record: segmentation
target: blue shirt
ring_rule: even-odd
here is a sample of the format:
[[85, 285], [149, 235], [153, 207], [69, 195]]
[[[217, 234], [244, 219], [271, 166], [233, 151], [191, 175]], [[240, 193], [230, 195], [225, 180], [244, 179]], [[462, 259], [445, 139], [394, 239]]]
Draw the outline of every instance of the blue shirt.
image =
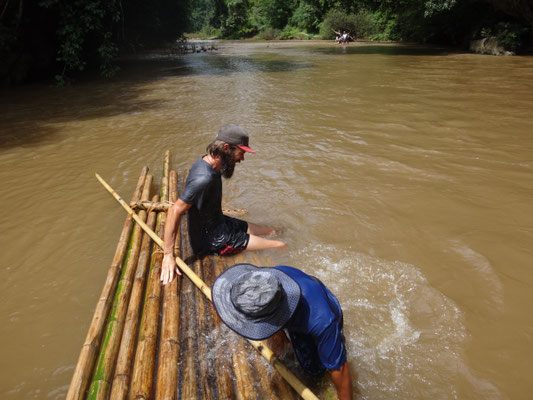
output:
[[275, 268], [287, 274], [298, 283], [301, 289], [301, 296], [300, 301], [292, 317], [284, 327], [290, 332], [295, 332], [311, 336], [317, 347], [319, 357], [323, 365], [329, 370], [338, 370], [347, 361], [342, 329], [342, 311], [338, 300], [320, 280], [295, 268], [287, 266], [277, 266]]

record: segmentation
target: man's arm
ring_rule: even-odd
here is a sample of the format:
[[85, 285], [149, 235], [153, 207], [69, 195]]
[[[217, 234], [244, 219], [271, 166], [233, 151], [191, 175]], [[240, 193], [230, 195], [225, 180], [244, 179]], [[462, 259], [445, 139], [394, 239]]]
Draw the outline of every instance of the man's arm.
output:
[[331, 376], [332, 380], [336, 387], [339, 400], [353, 400], [353, 391], [351, 377], [348, 363], [347, 361], [337, 370], [331, 370]]
[[180, 224], [181, 217], [192, 205], [184, 202], [179, 198], [169, 209], [165, 223], [164, 238], [164, 255], [160, 279], [164, 285], [172, 281], [174, 277], [174, 269], [179, 276], [181, 274], [175, 262], [174, 247], [176, 237]]

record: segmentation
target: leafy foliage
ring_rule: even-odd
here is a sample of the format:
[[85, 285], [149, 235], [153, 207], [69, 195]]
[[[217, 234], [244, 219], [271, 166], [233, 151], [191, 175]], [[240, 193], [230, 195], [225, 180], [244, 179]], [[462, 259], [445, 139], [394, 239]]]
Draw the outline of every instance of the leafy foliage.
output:
[[[331, 10], [325, 17], [321, 27], [320, 35], [324, 38], [334, 39], [336, 31], [346, 31], [354, 38], [368, 38], [377, 33], [380, 27], [380, 21], [376, 19], [375, 15], [367, 11], [361, 11], [356, 14], [347, 14], [339, 10]], [[379, 11], [376, 15], [380, 15]]]
[[115, 61], [121, 49], [131, 51], [137, 48], [169, 40], [175, 40], [184, 32], [188, 18], [188, 0], [155, 0], [148, 2], [140, 0], [40, 0], [32, 2], [21, 0], [0, 0], [0, 78], [6, 85], [33, 77], [39, 77], [41, 70], [50, 76], [55, 74], [58, 82], [64, 84], [75, 74], [88, 69], [99, 69], [102, 76], [109, 77], [119, 71]]
[[223, 36], [230, 38], [248, 37], [253, 33], [255, 33], [255, 28], [249, 23], [248, 14], [248, 0], [227, 0], [227, 16], [221, 27]]
[[293, 25], [301, 30], [312, 32], [317, 32], [319, 29], [321, 21], [321, 10], [315, 4], [311, 4], [301, 1], [298, 7], [294, 12], [290, 20], [292, 25]]
[[57, 33], [60, 43], [57, 60], [64, 65], [62, 74], [55, 79], [62, 81], [67, 71], [84, 71], [88, 60], [84, 53], [88, 48], [96, 50], [100, 61], [100, 68], [105, 76], [111, 76], [117, 69], [111, 64], [117, 53], [118, 48], [112, 41], [112, 28], [120, 19], [120, 14], [117, 2], [112, 0], [76, 0], [72, 1], [50, 0], [45, 0], [41, 2], [42, 7], [56, 9], [59, 15], [60, 23]]
[[289, 25], [287, 25], [283, 30], [280, 35], [279, 39], [284, 40], [289, 40], [294, 39], [303, 40], [308, 38], [308, 35], [297, 28]]
[[524, 39], [527, 35], [531, 35], [531, 31], [525, 27], [518, 24], [507, 22], [499, 22], [491, 26], [485, 26], [476, 33], [475, 37], [479, 38], [490, 37], [495, 37], [500, 45], [506, 50], [514, 52], [520, 50], [521, 44], [525, 41]]
[[263, 40], [272, 40], [279, 39], [281, 35], [281, 30], [269, 27], [265, 29], [258, 34], [258, 38], [262, 39]]

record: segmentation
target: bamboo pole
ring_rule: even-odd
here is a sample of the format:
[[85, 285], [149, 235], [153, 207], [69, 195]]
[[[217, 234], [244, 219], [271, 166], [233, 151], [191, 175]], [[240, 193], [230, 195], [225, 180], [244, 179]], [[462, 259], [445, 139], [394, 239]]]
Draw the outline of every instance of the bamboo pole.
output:
[[[88, 399], [93, 400], [107, 399], [111, 390], [112, 380], [123, 330], [135, 272], [140, 253], [143, 234], [141, 227], [137, 224], [134, 229], [131, 241], [132, 245], [128, 255], [126, 265], [123, 269], [121, 278], [116, 291], [114, 303], [110, 315], [104, 341], [101, 347], [99, 356], [91, 384], [89, 388]], [[148, 175], [145, 181], [142, 197], [143, 201], [149, 199], [152, 180], [151, 175]], [[141, 211], [137, 217], [144, 222], [147, 217], [146, 211]]]
[[[269, 371], [261, 358], [256, 357], [254, 360], [254, 366], [258, 375], [263, 377], [270, 376], [271, 380], [267, 383], [267, 379], [261, 379], [261, 383], [263, 387], [263, 391], [273, 387], [278, 394], [280, 399], [287, 400], [298, 398], [296, 394], [290, 387], [287, 382], [283, 380], [279, 374], [274, 374]], [[258, 254], [254, 252], [246, 254], [252, 264], [259, 265], [266, 265], [259, 258]], [[267, 346], [270, 342], [270, 339], [266, 339]]]
[[261, 400], [262, 398], [259, 394], [255, 385], [255, 378], [250, 364], [250, 360], [246, 357], [253, 355], [246, 352], [244, 342], [235, 338], [231, 338], [230, 340], [233, 344], [232, 359], [236, 378], [235, 385], [236, 397], [239, 399]]
[[[83, 346], [76, 365], [66, 398], [68, 400], [72, 400], [83, 399], [88, 386], [92, 371], [98, 352], [106, 319], [112, 304], [112, 297], [115, 292], [128, 244], [128, 240], [131, 234], [133, 227], [133, 218], [129, 214], [124, 224], [116, 250], [101, 294], [99, 299]], [[146, 176], [148, 172], [148, 168], [144, 167], [138, 180], [133, 196], [133, 202], [140, 199]]]
[[[264, 387], [260, 384], [264, 381], [261, 378], [258, 384], [256, 377], [266, 376], [267, 372], [256, 374], [254, 367], [254, 361], [257, 357], [255, 353], [247, 353], [244, 344], [243, 340], [235, 340], [233, 337], [237, 334], [232, 334], [232, 340], [235, 341], [232, 357], [236, 376], [240, 378], [236, 381], [236, 389], [238, 392], [238, 396], [244, 399], [254, 399], [259, 400], [272, 395], [271, 388], [266, 387], [266, 391], [263, 391]], [[224, 263], [224, 269], [227, 269], [230, 264], [243, 263], [245, 260], [242, 253], [235, 256], [219, 261]]]
[[[161, 331], [157, 372], [156, 392], [155, 399], [172, 399], [176, 397], [178, 388], [178, 378], [179, 340], [179, 299], [178, 295], [180, 288], [181, 279], [175, 279], [163, 288], [163, 297]], [[169, 178], [169, 193], [170, 201], [175, 202], [177, 198], [177, 175], [175, 171], [171, 171]], [[181, 257], [181, 247], [180, 242], [181, 236], [179, 231], [176, 237], [175, 254]]]
[[165, 153], [162, 174], [162, 180], [160, 197], [162, 202], [165, 203], [169, 203], [169, 152], [168, 149]]
[[[180, 337], [180, 358], [181, 362], [180, 375], [180, 385], [179, 398], [194, 400], [202, 399], [202, 395], [198, 380], [199, 370], [198, 354], [197, 347], [198, 330], [196, 314], [196, 292], [190, 280], [182, 280], [181, 303], [181, 318], [180, 322], [181, 326]], [[190, 244], [187, 226], [188, 222], [188, 216], [184, 215], [181, 220], [181, 225], [183, 252], [185, 256], [190, 256], [192, 252]]]
[[[140, 316], [148, 266], [150, 260], [151, 244], [151, 238], [145, 234], [142, 240], [141, 250], [133, 283], [127, 314], [116, 365], [110, 398], [114, 400], [125, 399], [127, 395], [131, 378], [132, 365], [140, 320]], [[151, 212], [148, 216], [147, 225], [153, 229], [156, 221], [157, 212]], [[154, 202], [160, 197], [156, 194], [154, 198]]]
[[[308, 387], [307, 387], [282, 364], [264, 342], [248, 340], [254, 347], [285, 379], [297, 392], [303, 399], [318, 399]], [[127, 204], [98, 174], [95, 175], [102, 184], [116, 199], [122, 206], [143, 228], [158, 245], [163, 249], [163, 242], [161, 238], [144, 224]], [[176, 262], [179, 267], [188, 277], [204, 294], [212, 302], [211, 290], [191, 269], [185, 262], [176, 256]]]
[[[129, 399], [152, 399], [152, 386], [155, 363], [155, 359], [159, 321], [160, 301], [160, 295], [161, 285], [159, 279], [162, 257], [162, 253], [154, 249], [151, 258], [149, 273], [144, 301], [143, 313], [141, 319], [141, 323], [138, 336], [138, 341], [134, 361], [129, 394]], [[157, 231], [162, 233], [162, 213], [159, 213], [156, 220]]]
[[181, 304], [181, 310], [180, 353], [181, 368], [180, 375], [180, 398], [193, 400], [194, 399], [201, 399], [201, 393], [199, 393], [198, 377], [199, 369], [196, 344], [198, 336], [198, 331], [196, 323], [195, 302], [196, 304], [196, 293], [190, 281], [184, 280], [182, 283], [182, 289], [180, 298]]
[[[232, 400], [236, 398], [235, 389], [233, 383], [235, 379], [232, 361], [226, 354], [226, 346], [220, 346], [215, 356], [214, 363], [218, 400]], [[213, 307], [209, 307], [210, 315], [212, 338], [213, 343], [220, 343], [228, 339], [223, 335], [229, 329], [224, 325]], [[214, 257], [209, 258], [210, 263], [209, 267], [203, 269], [208, 275], [203, 277], [211, 287], [216, 277], [225, 270], [222, 260]]]
[[[199, 358], [200, 386], [202, 393], [202, 399], [207, 400], [213, 400], [217, 398], [216, 393], [216, 383], [215, 372], [213, 364], [213, 358], [209, 356], [209, 352], [212, 347], [210, 317], [209, 310], [212, 308], [204, 296], [198, 296], [197, 303], [198, 327], [199, 335], [197, 336], [198, 354], [203, 354], [204, 356]], [[206, 269], [203, 262], [209, 259], [205, 258], [198, 260], [194, 263], [196, 273], [205, 280]]]
[[[167, 211], [173, 205], [175, 201], [162, 202], [146, 201], [130, 201], [130, 207], [134, 210], [148, 210], [163, 211]], [[246, 214], [248, 210], [242, 209], [223, 209], [223, 214], [241, 215]]]
[[[236, 398], [241, 399], [259, 400], [262, 399], [254, 384], [254, 380], [253, 372], [250, 365], [250, 360], [247, 359], [243, 340], [235, 340], [233, 344], [235, 349], [232, 353], [232, 358], [236, 377], [237, 377], [235, 384]], [[228, 339], [232, 341], [234, 339]]]
[[[139, 340], [137, 346], [134, 363], [129, 395], [129, 399], [150, 399], [153, 397], [154, 375], [156, 362], [159, 322], [159, 315], [161, 304], [161, 284], [159, 279], [163, 255], [160, 249], [154, 249], [152, 253], [151, 265], [146, 292], [144, 307], [139, 334]], [[166, 152], [161, 188], [161, 201], [168, 201], [168, 152]], [[157, 217], [156, 225], [158, 234], [163, 234], [166, 217], [166, 213], [160, 212]], [[149, 235], [154, 235], [158, 237], [151, 229]], [[147, 229], [146, 224], [143, 224]]]

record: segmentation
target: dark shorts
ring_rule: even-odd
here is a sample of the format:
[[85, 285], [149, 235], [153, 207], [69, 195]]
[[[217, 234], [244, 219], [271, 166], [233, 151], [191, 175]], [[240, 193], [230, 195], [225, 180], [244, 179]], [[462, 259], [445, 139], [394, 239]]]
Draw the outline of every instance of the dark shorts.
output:
[[248, 245], [250, 236], [247, 232], [248, 227], [248, 223], [245, 221], [230, 217], [224, 215], [225, 223], [225, 232], [223, 236], [218, 238], [217, 243], [214, 244], [215, 252], [222, 256], [228, 256], [237, 254], [245, 250]]
[[[320, 359], [317, 347], [311, 335], [294, 332], [288, 332], [297, 360], [306, 373], [312, 376], [320, 376], [327, 370]], [[341, 317], [340, 323], [343, 346], [345, 342], [343, 331], [343, 317]]]
[[312, 376], [318, 376], [324, 373], [327, 370], [320, 360], [316, 345], [313, 339], [310, 335], [292, 332], [289, 332], [289, 336], [297, 359], [300, 365], [306, 373]]

